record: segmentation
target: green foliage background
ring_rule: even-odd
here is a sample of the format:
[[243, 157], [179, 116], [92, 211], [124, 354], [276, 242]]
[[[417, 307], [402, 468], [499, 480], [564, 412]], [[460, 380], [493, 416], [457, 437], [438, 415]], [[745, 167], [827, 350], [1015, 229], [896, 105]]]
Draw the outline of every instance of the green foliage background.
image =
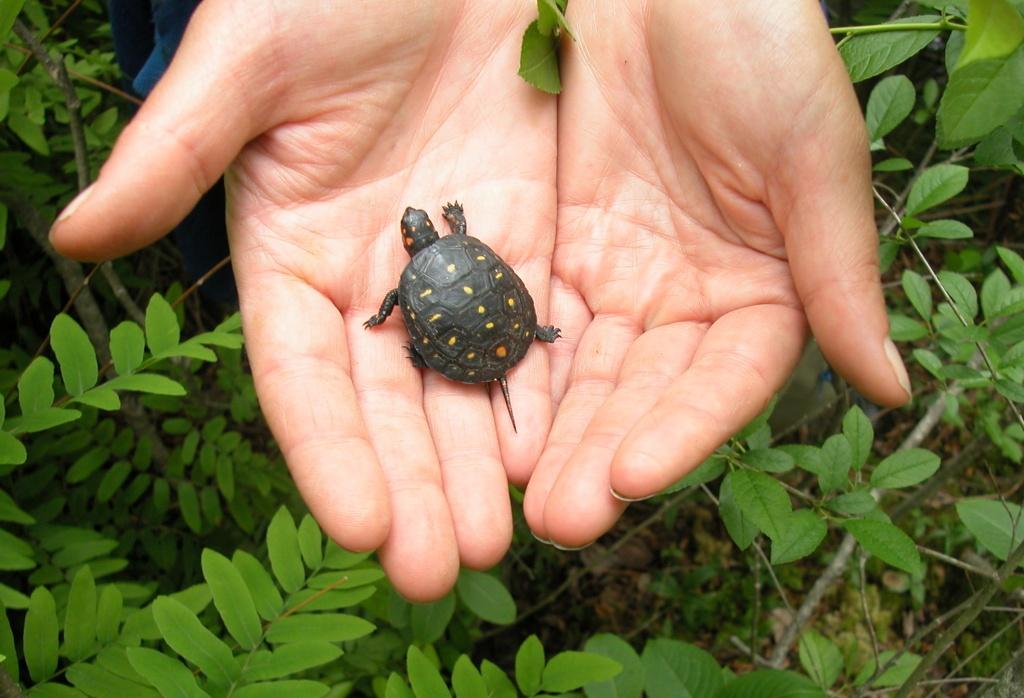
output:
[[[437, 604], [410, 605], [392, 591], [372, 555], [346, 552], [327, 540], [304, 509], [262, 420], [245, 362], [239, 315], [211, 310], [180, 284], [176, 251], [164, 243], [127, 260], [86, 268], [57, 256], [45, 239], [50, 220], [95, 174], [134, 107], [121, 90], [103, 7], [95, 0], [65, 8], [34, 0], [0, 0], [0, 328], [0, 689], [2, 696], [375, 696], [386, 697], [582, 695], [590, 697], [948, 695], [999, 681], [1012, 663], [1024, 661], [1024, 518], [1020, 504], [1024, 432], [1024, 261], [1017, 235], [1024, 217], [1024, 22], [1020, 3], [1001, 0], [834, 3], [838, 50], [862, 93], [875, 162], [881, 248], [893, 337], [914, 363], [915, 402], [898, 413], [866, 406], [825, 371], [799, 397], [798, 379], [781, 400], [684, 479], [652, 502], [634, 506], [607, 540], [576, 556], [539, 546], [520, 524], [511, 561], [490, 573], [462, 571], [456, 589]], [[557, 41], [571, 30], [558, 0], [543, 0], [523, 43], [522, 77], [545, 91], [558, 92]]]

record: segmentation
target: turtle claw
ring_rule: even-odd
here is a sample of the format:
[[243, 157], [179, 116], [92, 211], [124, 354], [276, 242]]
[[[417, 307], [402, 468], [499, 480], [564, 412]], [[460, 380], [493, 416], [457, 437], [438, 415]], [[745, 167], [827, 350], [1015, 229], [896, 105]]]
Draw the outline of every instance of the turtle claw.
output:
[[412, 342], [411, 341], [403, 345], [407, 352], [406, 356], [415, 368], [426, 368], [426, 364], [421, 355], [416, 350]]
[[466, 234], [466, 223], [463, 206], [457, 200], [453, 203], [447, 203], [442, 207], [443, 216], [451, 228], [454, 234]]
[[538, 325], [535, 335], [536, 339], [550, 343], [554, 342], [561, 337], [561, 329], [553, 326], [542, 326]]

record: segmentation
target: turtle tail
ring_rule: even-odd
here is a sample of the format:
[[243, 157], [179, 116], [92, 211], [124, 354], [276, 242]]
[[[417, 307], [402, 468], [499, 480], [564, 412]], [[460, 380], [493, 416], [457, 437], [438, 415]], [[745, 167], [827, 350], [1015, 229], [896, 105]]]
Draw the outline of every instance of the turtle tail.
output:
[[511, 421], [514, 432], [518, 433], [511, 403], [506, 376], [501, 376], [498, 380]]

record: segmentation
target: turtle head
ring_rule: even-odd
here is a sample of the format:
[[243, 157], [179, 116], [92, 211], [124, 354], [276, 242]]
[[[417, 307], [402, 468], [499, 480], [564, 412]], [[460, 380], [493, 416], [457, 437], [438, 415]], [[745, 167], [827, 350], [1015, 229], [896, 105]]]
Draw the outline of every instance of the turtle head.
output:
[[401, 230], [404, 246], [409, 255], [413, 256], [440, 239], [437, 232], [425, 211], [409, 207], [405, 211], [401, 221]]

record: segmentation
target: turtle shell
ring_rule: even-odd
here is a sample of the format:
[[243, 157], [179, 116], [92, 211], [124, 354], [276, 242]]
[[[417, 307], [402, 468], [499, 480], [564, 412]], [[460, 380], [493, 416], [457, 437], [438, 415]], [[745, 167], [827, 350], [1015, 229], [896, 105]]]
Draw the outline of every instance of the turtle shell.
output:
[[492, 381], [501, 377], [525, 355], [535, 337], [537, 323], [533, 301], [521, 279], [497, 254], [481, 241], [469, 235], [448, 235], [417, 253], [403, 271], [399, 285], [399, 302], [413, 348], [426, 365], [452, 380], [467, 383]]

